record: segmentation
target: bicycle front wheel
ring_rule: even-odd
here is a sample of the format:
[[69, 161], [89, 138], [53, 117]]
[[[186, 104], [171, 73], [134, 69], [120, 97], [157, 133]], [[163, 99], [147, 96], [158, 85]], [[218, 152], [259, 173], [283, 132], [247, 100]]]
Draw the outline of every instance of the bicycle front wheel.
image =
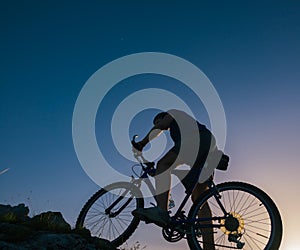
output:
[[[188, 243], [191, 249], [196, 250], [216, 249], [220, 250], [231, 249], [258, 250], [266, 249], [269, 250], [278, 250], [281, 242], [282, 234], [282, 223], [280, 214], [275, 204], [267, 194], [255, 186], [246, 183], [238, 182], [227, 182], [216, 186], [217, 192], [214, 190], [208, 190], [200, 197], [195, 201], [188, 215], [190, 221], [193, 221], [190, 232], [187, 236]], [[221, 203], [225, 211], [220, 206]], [[202, 219], [206, 217], [209, 219]]]
[[139, 223], [139, 219], [135, 218], [131, 213], [134, 209], [144, 207], [144, 203], [141, 192], [136, 186], [131, 183], [125, 182], [118, 182], [109, 185], [96, 192], [87, 202], [82, 209], [78, 217], [76, 224], [76, 228], [85, 228], [89, 230], [92, 236], [108, 240], [116, 247], [122, 244], [130, 237], [137, 227]]

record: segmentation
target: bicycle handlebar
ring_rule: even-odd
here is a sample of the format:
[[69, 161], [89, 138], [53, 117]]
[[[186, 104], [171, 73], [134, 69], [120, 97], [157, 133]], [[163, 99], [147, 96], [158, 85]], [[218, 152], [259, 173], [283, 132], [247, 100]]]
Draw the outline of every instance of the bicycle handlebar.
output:
[[[137, 148], [137, 142], [135, 141], [138, 136], [139, 135], [134, 135], [131, 141], [131, 143], [133, 147], [132, 152], [133, 150], [134, 157], [141, 163], [145, 163], [148, 162], [143, 156], [142, 151], [139, 151]], [[142, 162], [141, 161], [142, 159]]]
[[[135, 146], [136, 146], [137, 142], [135, 140], [138, 136], [139, 135], [134, 135], [131, 141], [131, 143], [133, 147], [133, 154], [136, 159], [140, 164], [143, 170], [144, 171], [148, 173], [149, 175], [154, 176], [155, 172], [155, 167], [154, 169], [155, 164], [154, 162], [150, 162], [144, 158], [142, 151], [138, 151]], [[144, 166], [145, 164], [146, 166], [146, 167]]]

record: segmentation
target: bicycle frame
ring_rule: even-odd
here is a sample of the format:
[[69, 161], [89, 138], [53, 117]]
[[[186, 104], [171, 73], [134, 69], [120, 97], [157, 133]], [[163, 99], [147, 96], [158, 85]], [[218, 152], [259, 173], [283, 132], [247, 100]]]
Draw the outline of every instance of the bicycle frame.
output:
[[[220, 200], [220, 195], [212, 179], [207, 180], [207, 184], [210, 190], [213, 190], [215, 199], [220, 207], [225, 216], [219, 217], [202, 218], [198, 218], [195, 220], [181, 219], [177, 219], [181, 217], [183, 210], [186, 204], [192, 193], [193, 192], [187, 192], [185, 196], [174, 215], [174, 216], [171, 217], [172, 221], [172, 225], [175, 226], [181, 225], [185, 223], [191, 224], [192, 223], [199, 222], [203, 222], [220, 221], [225, 218], [229, 216]], [[143, 171], [138, 179], [135, 179], [132, 175], [132, 178], [131, 183], [135, 185], [136, 185], [139, 189], [142, 183], [143, 182], [144, 182], [153, 196], [154, 198], [155, 196], [155, 189], [149, 178], [151, 177], [149, 174], [150, 171], [143, 165], [146, 161], [143, 157], [142, 155], [137, 155], [139, 156], [135, 157], [138, 161]], [[204, 224], [200, 223], [198, 228], [205, 228], [214, 227], [219, 228], [223, 225], [219, 224]], [[141, 156], [141, 159], [137, 158]]]

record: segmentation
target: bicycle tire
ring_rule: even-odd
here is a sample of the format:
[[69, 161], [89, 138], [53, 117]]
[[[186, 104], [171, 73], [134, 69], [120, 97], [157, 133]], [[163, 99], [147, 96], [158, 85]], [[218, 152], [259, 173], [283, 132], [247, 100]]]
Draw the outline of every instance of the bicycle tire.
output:
[[[76, 228], [85, 228], [89, 230], [92, 236], [108, 240], [116, 247], [122, 245], [133, 233], [139, 224], [140, 220], [134, 217], [131, 213], [135, 208], [144, 208], [144, 202], [141, 191], [136, 186], [131, 183], [125, 182], [116, 182], [101, 189], [92, 196], [86, 203], [81, 210], [76, 222]], [[126, 192], [130, 193], [130, 197], [126, 196], [123, 197], [119, 204], [116, 205], [116, 210], [123, 206], [130, 198], [131, 200], [121, 212], [121, 213], [114, 217], [110, 217], [109, 214], [106, 214], [105, 209], [111, 205], [118, 198], [122, 192]]]
[[[278, 250], [281, 242], [283, 229], [281, 217], [278, 209], [272, 199], [262, 190], [250, 184], [241, 182], [226, 182], [217, 185], [216, 188], [221, 196], [220, 200], [227, 212], [231, 214], [235, 221], [239, 223], [236, 226], [235, 237], [240, 234], [241, 238], [236, 238], [241, 243], [233, 242], [229, 242], [229, 238], [233, 232], [229, 230], [230, 224], [226, 224], [226, 220], [219, 220], [221, 227], [213, 229], [213, 244], [218, 250], [227, 249], [255, 249]], [[212, 217], [222, 216], [223, 213], [216, 201], [213, 190], [207, 190], [195, 201], [189, 212], [188, 218], [191, 222], [196, 220], [199, 209], [205, 204], [209, 204]], [[190, 249], [195, 250], [204, 250], [202, 233], [196, 223], [192, 223], [187, 239]], [[209, 249], [209, 243], [205, 246]], [[245, 245], [238, 245], [236, 244], [244, 244]]]

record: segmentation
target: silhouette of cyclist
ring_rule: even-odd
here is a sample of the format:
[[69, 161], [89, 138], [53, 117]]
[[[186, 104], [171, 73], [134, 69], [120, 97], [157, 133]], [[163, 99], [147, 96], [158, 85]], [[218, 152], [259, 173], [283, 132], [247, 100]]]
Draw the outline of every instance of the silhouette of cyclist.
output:
[[[162, 131], [169, 130], [170, 136], [174, 142], [174, 146], [158, 161], [155, 176], [156, 193], [155, 198], [157, 203], [157, 207], [143, 208], [138, 208], [131, 213], [137, 217], [148, 222], [154, 223], [159, 226], [164, 227], [170, 223], [170, 218], [168, 210], [168, 204], [171, 182], [171, 170], [175, 168], [179, 165], [186, 164], [191, 166], [191, 169], [187, 175], [182, 181], [185, 186], [187, 193], [192, 193], [192, 201], [195, 201], [208, 187], [206, 183], [199, 183], [198, 181], [201, 170], [204, 165], [208, 155], [212, 151], [216, 149], [216, 142], [214, 137], [210, 131], [203, 125], [197, 121], [193, 117], [182, 111], [173, 109], [157, 114], [153, 120], [153, 127], [145, 137], [140, 141], [133, 144], [133, 151], [142, 151], [148, 142], [160, 135]], [[212, 228], [202, 229], [204, 244], [204, 249], [216, 249], [212, 246], [213, 242], [213, 233]], [[208, 204], [205, 204], [197, 214], [202, 217], [211, 217], [211, 212]]]

